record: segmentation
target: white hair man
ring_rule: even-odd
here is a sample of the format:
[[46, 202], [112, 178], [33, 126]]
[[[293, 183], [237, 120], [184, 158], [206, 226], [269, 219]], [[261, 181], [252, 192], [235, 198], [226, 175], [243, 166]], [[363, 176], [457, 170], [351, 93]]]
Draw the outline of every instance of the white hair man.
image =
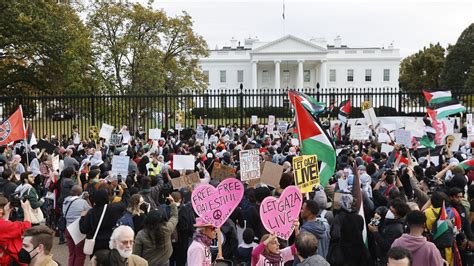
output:
[[114, 230], [112, 234], [110, 239], [109, 246], [110, 250], [105, 250], [97, 251], [94, 257], [93, 261], [93, 265], [117, 265], [140, 266], [148, 266], [148, 262], [144, 259], [139, 256], [132, 254], [134, 242], [134, 232], [132, 228], [128, 226], [122, 225]]

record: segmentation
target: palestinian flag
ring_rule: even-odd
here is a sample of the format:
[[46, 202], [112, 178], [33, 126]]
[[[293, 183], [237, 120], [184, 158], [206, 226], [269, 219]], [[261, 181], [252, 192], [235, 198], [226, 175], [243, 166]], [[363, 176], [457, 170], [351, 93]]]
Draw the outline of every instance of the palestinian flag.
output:
[[434, 119], [440, 119], [446, 117], [450, 115], [455, 114], [466, 111], [466, 108], [460, 104], [458, 100], [452, 97], [451, 91], [440, 91], [424, 90], [423, 93], [428, 103], [427, 109], [435, 114], [430, 116]]
[[291, 91], [294, 97], [290, 97], [290, 101], [292, 102], [293, 106], [295, 105], [294, 100], [297, 100], [301, 102], [301, 103], [304, 107], [309, 112], [315, 117], [324, 112], [325, 112], [326, 108], [326, 104], [318, 101], [312, 97], [303, 93], [296, 91]]
[[470, 158], [472, 159], [468, 159], [460, 163], [460, 165], [465, 171], [474, 170], [474, 158]]
[[347, 121], [348, 116], [350, 115], [351, 107], [351, 103], [350, 99], [348, 100], [346, 100], [340, 103], [339, 107], [339, 111], [338, 118], [341, 122], [342, 123], [346, 123]]
[[298, 130], [298, 135], [300, 143], [300, 148], [303, 155], [317, 155], [319, 161], [321, 161], [320, 170], [320, 182], [323, 187], [327, 184], [329, 180], [334, 173], [336, 164], [336, 151], [333, 143], [321, 125], [309, 112], [304, 106], [303, 104], [293, 91], [289, 91], [288, 95], [295, 108], [296, 118], [296, 126]]
[[437, 224], [436, 231], [433, 236], [433, 239], [437, 239], [438, 238], [449, 229], [447, 221], [447, 217], [444, 200], [443, 203], [441, 210], [440, 208], [440, 212], [439, 217], [436, 222]]

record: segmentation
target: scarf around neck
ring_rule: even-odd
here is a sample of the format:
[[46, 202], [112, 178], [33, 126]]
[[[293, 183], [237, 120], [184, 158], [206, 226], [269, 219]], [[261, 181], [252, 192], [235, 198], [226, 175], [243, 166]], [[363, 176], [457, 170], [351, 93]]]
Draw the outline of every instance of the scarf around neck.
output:
[[194, 240], [201, 243], [207, 247], [210, 247], [212, 240], [212, 239], [205, 235], [199, 232], [196, 232], [194, 236]]
[[269, 252], [265, 252], [263, 255], [270, 264], [271, 265], [282, 265], [282, 259], [281, 254], [276, 254]]

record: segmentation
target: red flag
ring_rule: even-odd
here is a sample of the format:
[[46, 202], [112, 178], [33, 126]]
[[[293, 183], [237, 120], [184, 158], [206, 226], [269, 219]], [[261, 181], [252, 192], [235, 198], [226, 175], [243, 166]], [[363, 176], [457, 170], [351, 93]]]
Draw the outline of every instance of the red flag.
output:
[[26, 132], [24, 123], [23, 118], [23, 114], [21, 106], [0, 126], [0, 145], [5, 145], [13, 141], [25, 139], [26, 135], [25, 132]]

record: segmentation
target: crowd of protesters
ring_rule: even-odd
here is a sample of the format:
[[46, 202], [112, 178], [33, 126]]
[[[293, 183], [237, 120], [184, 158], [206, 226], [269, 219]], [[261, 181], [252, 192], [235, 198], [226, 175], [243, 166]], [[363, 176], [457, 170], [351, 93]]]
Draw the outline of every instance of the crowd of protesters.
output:
[[[285, 188], [294, 184], [292, 157], [300, 155], [299, 147], [291, 141], [291, 128], [286, 132], [270, 133], [266, 127], [254, 125], [244, 129], [229, 125], [225, 127], [204, 127], [206, 139], [197, 141], [195, 131], [187, 128], [179, 133], [164, 130], [160, 139], [148, 140], [144, 131], [137, 131], [127, 143], [112, 145], [102, 139], [83, 138], [79, 144], [74, 144], [77, 131], [69, 137], [42, 136], [42, 140], [55, 146], [54, 152], [50, 153], [36, 145], [29, 146], [20, 141], [0, 148], [0, 265], [57, 265], [51, 252], [54, 233], [59, 239], [59, 244], [66, 244], [69, 252], [68, 265], [83, 265], [89, 260], [94, 265], [213, 265], [217, 256], [217, 230], [195, 214], [190, 200], [193, 186], [174, 190], [170, 180], [191, 172], [176, 171], [173, 167], [173, 155], [195, 155], [195, 172], [199, 173], [201, 184], [219, 185], [219, 180], [211, 178], [215, 162], [235, 168], [239, 179], [239, 150], [258, 149], [262, 160], [284, 165], [278, 188], [263, 184], [245, 184], [244, 198], [220, 230], [222, 237], [222, 263], [238, 265], [467, 265], [473, 264], [474, 237], [472, 228], [474, 213], [474, 170], [460, 167], [460, 162], [471, 158], [471, 144], [464, 138], [458, 151], [453, 151], [445, 145], [430, 151], [415, 144], [411, 149], [395, 144], [392, 152], [382, 152], [375, 130], [368, 141], [349, 141], [350, 128], [335, 141], [338, 151], [335, 174], [325, 187], [316, 186], [305, 200], [293, 236], [286, 242], [267, 232], [262, 224], [259, 213], [260, 204], [266, 196], [278, 196]], [[130, 158], [128, 176], [122, 176], [110, 173], [112, 155], [126, 155]], [[81, 232], [87, 238], [76, 244], [67, 228], [76, 221]], [[90, 259], [84, 252], [85, 241], [96, 239]], [[441, 237], [435, 236], [439, 231], [445, 211], [447, 229]], [[361, 212], [354, 207], [362, 202]]]

